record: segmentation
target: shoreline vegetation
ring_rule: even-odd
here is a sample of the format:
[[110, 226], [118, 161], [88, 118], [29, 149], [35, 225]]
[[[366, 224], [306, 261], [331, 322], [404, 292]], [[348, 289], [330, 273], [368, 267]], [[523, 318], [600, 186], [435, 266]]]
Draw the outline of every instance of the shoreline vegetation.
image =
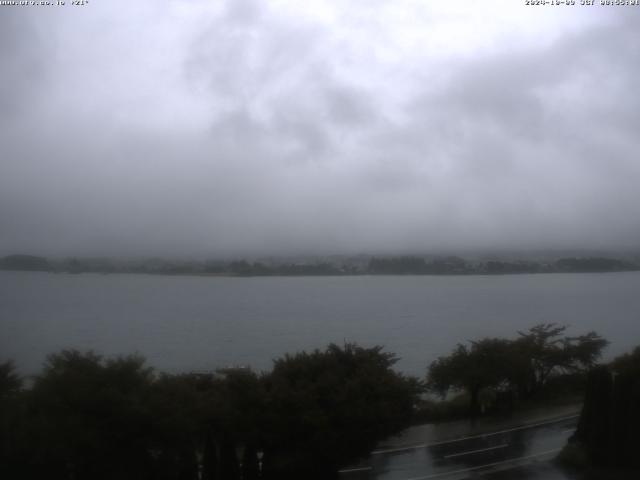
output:
[[[179, 479], [235, 480], [304, 478], [315, 479], [337, 478], [337, 469], [367, 455], [378, 442], [416, 424], [454, 419], [506, 414], [519, 410], [575, 401], [587, 394], [579, 430], [569, 447], [584, 457], [581, 467], [602, 464], [591, 460], [591, 431], [607, 429], [600, 411], [610, 408], [600, 384], [593, 384], [594, 370], [612, 368], [637, 383], [640, 348], [603, 367], [597, 363], [608, 342], [593, 331], [577, 336], [565, 336], [566, 327], [551, 323], [537, 325], [511, 338], [485, 338], [456, 345], [449, 355], [432, 360], [423, 379], [399, 373], [392, 368], [398, 357], [379, 346], [367, 348], [351, 343], [329, 345], [324, 349], [285, 355], [274, 360], [272, 370], [257, 373], [248, 368], [228, 368], [202, 373], [165, 374], [154, 370], [139, 355], [105, 358], [91, 351], [64, 350], [48, 356], [43, 368], [27, 387], [11, 360], [0, 364], [0, 472], [10, 478], [99, 479]], [[633, 405], [625, 390], [616, 397], [619, 404]], [[619, 466], [615, 459], [609, 457], [606, 466]], [[627, 456], [619, 465], [630, 466]], [[619, 448], [630, 447], [623, 438]]]
[[304, 257], [293, 259], [225, 260], [181, 261], [158, 258], [129, 260], [120, 260], [108, 258], [73, 258], [55, 259], [26, 254], [14, 254], [0, 258], [0, 270], [19, 271], [35, 271], [72, 274], [93, 273], [109, 274], [113, 273], [240, 277], [287, 276], [347, 276], [370, 275], [493, 275], [552, 273], [595, 273], [640, 271], [640, 257], [580, 256], [554, 257], [532, 260], [522, 260], [509, 258], [467, 259], [456, 256], [372, 256], [362, 255], [351, 257], [338, 256], [322, 258]]

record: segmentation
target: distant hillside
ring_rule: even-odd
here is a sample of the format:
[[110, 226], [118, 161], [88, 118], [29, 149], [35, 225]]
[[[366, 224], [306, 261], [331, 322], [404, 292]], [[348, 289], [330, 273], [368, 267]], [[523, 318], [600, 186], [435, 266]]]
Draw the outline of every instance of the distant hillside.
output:
[[59, 273], [133, 273], [168, 275], [244, 276], [332, 276], [355, 275], [492, 275], [550, 273], [576, 273], [633, 271], [640, 270], [640, 266], [637, 260], [603, 257], [568, 257], [543, 261], [521, 260], [507, 260], [495, 258], [469, 260], [456, 256], [409, 256], [351, 257], [301, 258], [283, 260], [271, 259], [256, 261], [241, 259], [232, 260], [180, 261], [161, 259], [122, 260], [101, 258], [72, 258], [55, 260], [33, 255], [19, 254], [0, 258], [0, 269], [23, 271], [49, 271]]
[[46, 258], [32, 255], [20, 254], [13, 254], [0, 259], [0, 268], [7, 270], [38, 271], [47, 271], [51, 268], [47, 259]]

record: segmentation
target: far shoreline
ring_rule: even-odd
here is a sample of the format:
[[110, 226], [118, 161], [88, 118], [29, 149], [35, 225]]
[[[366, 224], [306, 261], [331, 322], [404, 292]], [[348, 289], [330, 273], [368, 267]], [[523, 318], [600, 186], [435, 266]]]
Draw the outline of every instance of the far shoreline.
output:
[[208, 278], [295, 278], [333, 278], [356, 277], [493, 277], [539, 275], [598, 274], [625, 273], [638, 273], [640, 269], [597, 271], [585, 271], [573, 272], [551, 271], [514, 272], [496, 273], [485, 273], [481, 272], [465, 273], [392, 273], [386, 274], [365, 272], [361, 273], [308, 274], [246, 274], [194, 272], [177, 273], [157, 272], [123, 271], [104, 272], [98, 271], [86, 271], [78, 272], [47, 270], [0, 269], [0, 272], [23, 273], [45, 273], [53, 275], [99, 275], [103, 276], [112, 275], [130, 275], [160, 277], [185, 277]]

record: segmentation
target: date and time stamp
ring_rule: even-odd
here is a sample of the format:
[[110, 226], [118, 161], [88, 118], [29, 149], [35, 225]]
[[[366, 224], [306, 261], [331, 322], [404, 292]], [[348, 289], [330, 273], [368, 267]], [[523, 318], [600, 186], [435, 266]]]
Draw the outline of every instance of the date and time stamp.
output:
[[[640, 6], [640, 0], [523, 0], [525, 6]], [[73, 6], [90, 6], [91, 0], [0, 0], [0, 6], [30, 6], [37, 7], [56, 6], [60, 7]]]
[[[640, 6], [640, 0], [523, 0], [525, 6]], [[0, 0], [0, 6], [30, 6], [37, 7], [56, 6], [60, 7], [71, 6], [89, 6], [92, 0]]]
[[[640, 6], [640, 0], [524, 0], [524, 5], [529, 6], [581, 6], [586, 7], [599, 5], [600, 6]], [[89, 0], [0, 0], [0, 7], [4, 6], [27, 7], [64, 7], [68, 6], [77, 7], [83, 7], [87, 6], [92, 2]]]
[[0, 7], [5, 6], [43, 7], [52, 6], [62, 7], [71, 6], [89, 6], [92, 2], [89, 0], [0, 0]]
[[524, 0], [524, 5], [529, 6], [640, 6], [640, 0]]

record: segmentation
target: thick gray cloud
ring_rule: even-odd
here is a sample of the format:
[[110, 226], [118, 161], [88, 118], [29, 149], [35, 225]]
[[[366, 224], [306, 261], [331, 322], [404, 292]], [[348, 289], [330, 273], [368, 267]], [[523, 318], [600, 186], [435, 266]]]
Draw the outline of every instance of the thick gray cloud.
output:
[[481, 11], [472, 6], [425, 6], [423, 2], [306, 2], [231, 0], [224, 2], [98, 2], [78, 8], [1, 7], [0, 26], [0, 253], [23, 251], [59, 255], [212, 255], [302, 252], [417, 251], [463, 248], [635, 248], [640, 237], [638, 135], [640, 100], [635, 83], [639, 77], [640, 10], [628, 7], [535, 11], [496, 0]]

